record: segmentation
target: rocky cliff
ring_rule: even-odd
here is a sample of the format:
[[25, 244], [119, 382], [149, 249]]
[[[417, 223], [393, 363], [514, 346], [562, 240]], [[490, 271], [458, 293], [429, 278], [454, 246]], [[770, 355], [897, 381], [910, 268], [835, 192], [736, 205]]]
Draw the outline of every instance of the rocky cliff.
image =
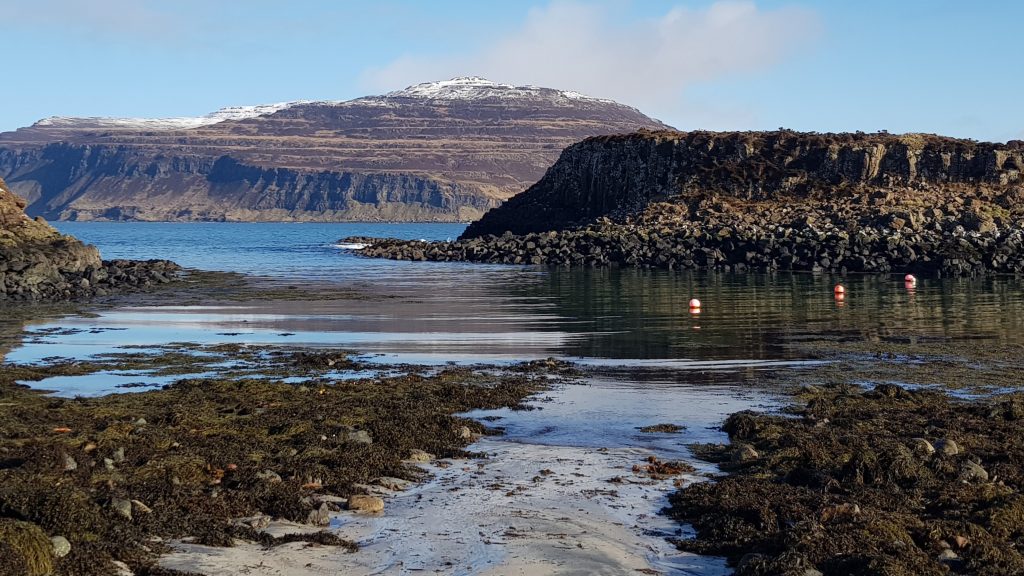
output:
[[24, 213], [25, 201], [11, 192], [4, 181], [0, 178], [0, 302], [8, 301], [63, 299], [107, 294], [111, 292], [168, 282], [179, 269], [173, 263], [162, 261], [137, 262], [121, 261], [102, 261], [98, 250], [71, 237], [62, 235], [40, 218], [32, 219]]
[[600, 216], [619, 217], [642, 212], [651, 202], [669, 202], [696, 206], [695, 201], [717, 198], [728, 202], [769, 205], [792, 201], [811, 202], [842, 198], [869, 200], [872, 193], [893, 195], [923, 209], [931, 202], [947, 206], [949, 200], [997, 200], [1008, 209], [1024, 184], [1024, 142], [1015, 141], [1005, 144], [982, 143], [928, 135], [850, 134], [817, 134], [779, 131], [775, 132], [642, 132], [630, 135], [591, 138], [567, 148], [539, 182], [470, 226], [464, 238], [507, 232], [522, 233], [561, 229], [589, 222]]
[[456, 243], [429, 243], [350, 238], [347, 242], [366, 244], [363, 255], [402, 259], [583, 266], [623, 266], [727, 270], [789, 270], [881, 273], [895, 271], [967, 276], [985, 272], [1024, 274], [1024, 143], [993, 144], [921, 135], [855, 134], [805, 134], [781, 131], [763, 133], [651, 132], [589, 139], [568, 148], [538, 183], [471, 225]]
[[631, 107], [562, 90], [498, 84], [475, 77], [418, 85], [389, 94], [339, 102], [299, 102], [225, 110], [200, 118], [145, 119], [51, 118], [0, 137], [0, 175], [29, 202], [27, 213], [52, 219], [161, 220], [379, 220], [465, 221], [474, 219], [539, 179], [565, 146], [590, 136], [666, 127]]

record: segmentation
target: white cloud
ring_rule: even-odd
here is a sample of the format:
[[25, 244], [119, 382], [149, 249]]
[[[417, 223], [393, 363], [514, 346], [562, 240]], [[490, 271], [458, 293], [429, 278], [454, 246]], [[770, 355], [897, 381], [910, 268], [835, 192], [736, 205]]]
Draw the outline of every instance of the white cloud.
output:
[[740, 74], [758, 72], [777, 64], [818, 36], [820, 25], [815, 12], [793, 6], [764, 11], [750, 1], [719, 1], [701, 10], [675, 6], [659, 18], [624, 22], [609, 4], [586, 4], [565, 0], [556, 0], [544, 7], [532, 9], [521, 27], [479, 48], [474, 55], [407, 55], [363, 74], [362, 83], [368, 91], [381, 92], [421, 82], [463, 75], [480, 75], [496, 81], [576, 90], [594, 96], [612, 98], [668, 120], [685, 113], [685, 91], [691, 85]]

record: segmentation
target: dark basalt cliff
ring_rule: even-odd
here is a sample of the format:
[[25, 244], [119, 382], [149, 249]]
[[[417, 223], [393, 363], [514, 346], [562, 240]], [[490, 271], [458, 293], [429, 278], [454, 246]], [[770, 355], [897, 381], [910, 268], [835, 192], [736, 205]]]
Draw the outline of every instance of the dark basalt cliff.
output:
[[992, 199], [1018, 193], [1024, 183], [1024, 142], [1014, 141], [1007, 144], [982, 143], [928, 135], [850, 134], [814, 134], [780, 131], [772, 132], [642, 132], [625, 136], [594, 137], [567, 148], [539, 182], [470, 225], [463, 238], [510, 232], [517, 234], [562, 229], [590, 222], [601, 216], [613, 217], [639, 213], [651, 202], [666, 201], [680, 203], [713, 197], [751, 203], [783, 203], [791, 199], [810, 201], [869, 195], [878, 191], [939, 202], [945, 191], [955, 190], [962, 196]]
[[538, 183], [471, 225], [457, 242], [429, 243], [350, 238], [349, 243], [369, 244], [360, 254], [385, 258], [570, 266], [623, 266], [736, 271], [781, 270], [882, 273], [896, 271], [961, 276], [988, 272], [1024, 274], [1024, 143], [993, 144], [922, 135], [854, 134], [805, 134], [781, 131], [756, 133], [652, 132], [589, 139], [568, 148]]
[[590, 136], [666, 127], [628, 106], [551, 89], [502, 85], [472, 77], [422, 85], [385, 95], [340, 102], [302, 102], [278, 105], [254, 117], [222, 119], [190, 127], [188, 122], [206, 119], [131, 120], [54, 118], [0, 136], [0, 173], [14, 190], [29, 201], [27, 212], [54, 220], [307, 220], [470, 221], [539, 179], [564, 147]]
[[24, 213], [25, 201], [11, 192], [4, 181], [0, 178], [0, 301], [50, 300], [86, 297], [145, 287], [170, 281], [179, 269], [174, 263], [163, 261], [134, 262], [130, 261], [102, 261], [96, 248], [82, 243], [73, 237], [62, 235], [40, 218], [32, 219]]

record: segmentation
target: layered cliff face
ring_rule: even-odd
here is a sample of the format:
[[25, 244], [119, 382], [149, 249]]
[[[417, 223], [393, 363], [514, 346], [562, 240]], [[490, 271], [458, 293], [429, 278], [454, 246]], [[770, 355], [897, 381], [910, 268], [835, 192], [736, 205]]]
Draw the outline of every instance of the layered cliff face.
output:
[[496, 84], [475, 77], [418, 85], [398, 92], [341, 102], [300, 102], [225, 110], [200, 118], [147, 119], [51, 118], [12, 133], [0, 134], [0, 171], [14, 190], [29, 200], [28, 213], [53, 219], [222, 220], [411, 220], [464, 221], [474, 219], [540, 178], [565, 146], [590, 136], [666, 127], [628, 106], [554, 89]]
[[[639, 215], [653, 203], [666, 202], [685, 205], [692, 209], [674, 217], [697, 219], [700, 211], [717, 202], [725, 211], [750, 212], [793, 204], [811, 205], [846, 200], [872, 206], [886, 204], [894, 213], [901, 205], [923, 211], [966, 201], [1012, 209], [1024, 183], [1024, 143], [1016, 141], [1005, 144], [982, 143], [928, 135], [849, 134], [814, 134], [781, 131], [717, 133], [642, 132], [630, 135], [591, 138], [568, 148], [540, 181], [468, 227], [464, 239], [510, 231], [516, 234], [569, 228], [606, 216], [615, 219]], [[874, 202], [873, 193], [888, 196], [887, 202]]]

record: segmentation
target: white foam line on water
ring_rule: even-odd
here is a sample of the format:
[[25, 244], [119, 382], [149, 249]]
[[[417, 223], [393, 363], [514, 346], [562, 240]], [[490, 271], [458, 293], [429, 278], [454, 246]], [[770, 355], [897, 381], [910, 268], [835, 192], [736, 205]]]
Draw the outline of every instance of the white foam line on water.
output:
[[783, 368], [788, 367], [811, 366], [828, 363], [824, 361], [806, 360], [770, 360], [750, 359], [700, 360], [635, 359], [617, 359], [570, 357], [564, 359], [583, 366], [613, 368], [655, 368], [679, 370], [699, 370], [723, 368], [729, 369], [744, 368], [763, 368], [772, 367]]

